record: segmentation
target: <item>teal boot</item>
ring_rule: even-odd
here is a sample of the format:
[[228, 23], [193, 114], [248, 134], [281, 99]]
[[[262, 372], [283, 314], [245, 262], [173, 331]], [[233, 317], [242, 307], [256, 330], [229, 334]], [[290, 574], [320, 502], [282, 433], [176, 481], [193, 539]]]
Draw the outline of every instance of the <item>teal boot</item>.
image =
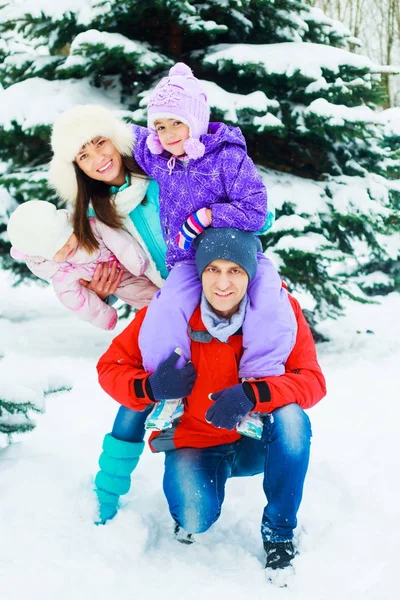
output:
[[96, 524], [104, 524], [115, 516], [119, 507], [119, 496], [125, 494], [129, 491], [131, 483], [131, 475], [138, 463], [144, 448], [144, 442], [137, 443], [122, 441], [115, 438], [110, 434], [106, 434], [103, 441], [103, 451], [99, 459], [100, 470], [95, 477], [95, 491], [97, 495], [99, 506], [99, 518]]

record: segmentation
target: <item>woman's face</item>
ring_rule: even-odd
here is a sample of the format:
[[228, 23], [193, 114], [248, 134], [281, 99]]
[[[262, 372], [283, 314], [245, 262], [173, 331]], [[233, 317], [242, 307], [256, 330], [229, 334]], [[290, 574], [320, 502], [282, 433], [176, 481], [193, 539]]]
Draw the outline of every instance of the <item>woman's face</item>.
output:
[[79, 168], [89, 177], [95, 180], [101, 181], [109, 185], [121, 186], [125, 181], [125, 169], [123, 164], [121, 155], [110, 140], [104, 137], [97, 137], [90, 142], [81, 147], [81, 148], [75, 157], [75, 161]]

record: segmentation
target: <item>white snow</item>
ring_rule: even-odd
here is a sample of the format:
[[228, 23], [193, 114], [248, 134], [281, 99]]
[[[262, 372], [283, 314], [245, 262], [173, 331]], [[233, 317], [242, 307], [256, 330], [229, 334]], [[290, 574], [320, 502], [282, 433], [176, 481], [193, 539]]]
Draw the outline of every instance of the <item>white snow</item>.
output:
[[368, 57], [352, 53], [345, 50], [319, 44], [298, 42], [288, 42], [277, 44], [221, 44], [211, 47], [203, 60], [204, 64], [216, 64], [230, 61], [239, 65], [257, 65], [267, 74], [285, 75], [289, 77], [298, 72], [308, 79], [318, 81], [323, 75], [322, 69], [338, 74], [342, 65], [350, 65], [355, 68], [370, 70], [374, 65]]
[[397, 524], [399, 516], [398, 389], [398, 368], [400, 353], [399, 295], [394, 294], [373, 305], [349, 304], [346, 317], [324, 323], [320, 329], [332, 339], [318, 347], [320, 361], [327, 378], [328, 396], [309, 412], [313, 427], [312, 455], [296, 535], [300, 553], [295, 562], [296, 574], [289, 589], [276, 589], [265, 583], [259, 527], [264, 502], [261, 476], [228, 481], [223, 512], [218, 522], [192, 546], [185, 546], [172, 539], [171, 522], [162, 490], [163, 455], [153, 455], [147, 448], [132, 479], [132, 488], [115, 520], [103, 527], [94, 526], [95, 504], [92, 486], [102, 439], [109, 430], [118, 406], [97, 385], [95, 363], [116, 332], [103, 332], [77, 320], [57, 302], [51, 289], [31, 285], [12, 289], [5, 273], [0, 273], [1, 296], [0, 353], [10, 358], [9, 373], [19, 385], [32, 385], [34, 369], [39, 380], [54, 370], [73, 386], [72, 391], [48, 397], [46, 414], [36, 417], [37, 428], [0, 452], [1, 491], [0, 502], [1, 543], [0, 548], [0, 576], [3, 597], [7, 600], [88, 600], [127, 600], [152, 597], [218, 600], [222, 598], [264, 600], [368, 600], [395, 599], [397, 592]]
[[168, 65], [172, 66], [173, 62], [162, 55], [151, 51], [146, 44], [130, 39], [120, 34], [103, 32], [93, 29], [91, 29], [77, 35], [73, 41], [70, 48], [70, 53], [66, 60], [58, 70], [66, 69], [77, 64], [83, 64], [89, 60], [84, 58], [85, 54], [85, 46], [103, 45], [107, 50], [111, 51], [116, 48], [122, 48], [126, 55], [135, 55], [137, 61], [139, 66], [144, 69], [158, 65]]
[[311, 6], [306, 6], [307, 10], [302, 15], [305, 20], [309, 23], [313, 23], [317, 24], [319, 29], [328, 33], [332, 30], [338, 35], [341, 35], [347, 42], [357, 46], [361, 45], [361, 41], [351, 35], [351, 31], [341, 22], [335, 19], [328, 17], [321, 9]]
[[310, 224], [310, 221], [298, 215], [290, 215], [286, 216], [284, 215], [279, 218], [274, 224], [273, 229], [274, 232], [283, 231], [295, 230], [298, 232], [304, 231], [302, 230]]
[[52, 124], [63, 111], [78, 104], [100, 104], [108, 108], [122, 111], [123, 108], [119, 101], [119, 94], [115, 89], [108, 92], [92, 87], [87, 79], [73, 80], [75, 79], [50, 81], [38, 77], [34, 77], [13, 85], [4, 90], [0, 90], [0, 126], [6, 130], [13, 129], [13, 120], [20, 125], [24, 131], [46, 124]]
[[307, 115], [311, 113], [329, 119], [329, 124], [343, 126], [348, 122], [358, 122], [362, 124], [367, 123], [380, 123], [380, 118], [379, 113], [372, 111], [369, 107], [365, 106], [348, 107], [344, 105], [337, 105], [329, 102], [325, 99], [319, 98], [310, 103], [308, 107], [304, 109], [303, 114]]
[[400, 136], [400, 107], [394, 107], [381, 112], [380, 115], [381, 122], [385, 125], [386, 134], [391, 135]]
[[91, 22], [92, 18], [98, 14], [101, 10], [105, 11], [104, 0], [99, 0], [12, 0], [0, 12], [1, 19], [17, 20], [23, 18], [25, 14], [29, 14], [36, 18], [40, 18], [42, 14], [54, 20], [62, 20], [67, 12], [76, 13], [78, 24], [87, 24]]

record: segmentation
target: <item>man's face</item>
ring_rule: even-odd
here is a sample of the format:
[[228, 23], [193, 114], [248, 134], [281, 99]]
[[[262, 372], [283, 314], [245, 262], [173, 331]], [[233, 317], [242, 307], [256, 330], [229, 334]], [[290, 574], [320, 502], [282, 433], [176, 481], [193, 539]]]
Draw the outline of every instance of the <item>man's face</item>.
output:
[[237, 264], [223, 259], [218, 259], [210, 263], [203, 272], [202, 277], [202, 286], [205, 297], [217, 315], [226, 318], [231, 317], [238, 309], [241, 301], [246, 293], [249, 281], [248, 276], [245, 270]]

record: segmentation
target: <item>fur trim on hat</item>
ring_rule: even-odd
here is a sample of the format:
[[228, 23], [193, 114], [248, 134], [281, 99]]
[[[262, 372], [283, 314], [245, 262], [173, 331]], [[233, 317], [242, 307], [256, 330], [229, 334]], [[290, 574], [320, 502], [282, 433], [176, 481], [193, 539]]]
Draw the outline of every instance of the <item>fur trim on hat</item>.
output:
[[89, 105], [76, 106], [62, 113], [53, 126], [51, 144], [54, 155], [49, 167], [48, 181], [51, 186], [59, 195], [62, 199], [71, 204], [75, 204], [77, 193], [77, 185], [75, 172], [73, 164], [76, 155], [82, 146], [99, 136], [108, 138], [122, 155], [131, 156], [133, 150], [134, 138], [131, 126], [120, 118], [112, 111], [100, 105]]
[[55, 121], [52, 132], [51, 144], [54, 155], [68, 162], [72, 162], [82, 146], [99, 136], [109, 138], [122, 155], [131, 155], [133, 147], [133, 134], [130, 126], [108, 109], [99, 105], [79, 105], [66, 111]]
[[7, 228], [8, 235], [12, 245], [21, 252], [30, 256], [39, 256], [51, 261], [59, 250], [65, 245], [69, 238], [73, 233], [73, 228], [69, 219], [69, 213], [64, 210], [58, 210], [51, 202], [31, 200], [19, 205], [15, 211], [11, 214]]

